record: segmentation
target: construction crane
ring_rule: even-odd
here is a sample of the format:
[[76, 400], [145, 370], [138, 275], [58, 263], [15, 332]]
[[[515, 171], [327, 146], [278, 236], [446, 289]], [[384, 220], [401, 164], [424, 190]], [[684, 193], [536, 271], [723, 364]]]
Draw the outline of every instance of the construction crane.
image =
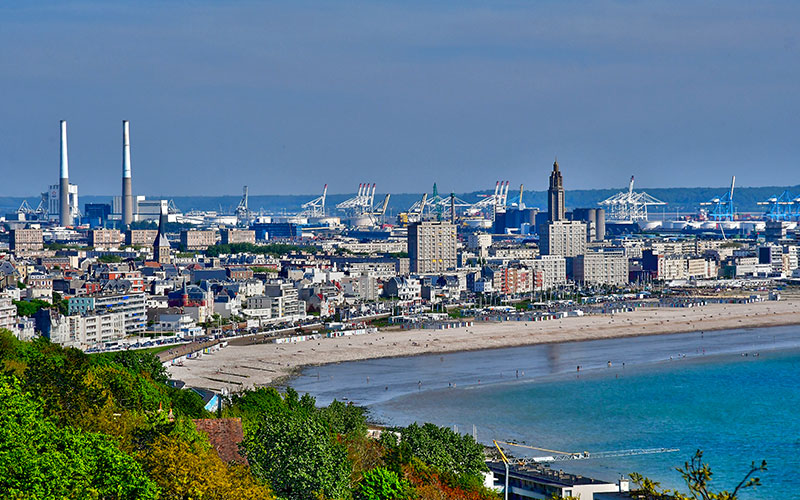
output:
[[644, 455], [666, 453], [681, 451], [677, 448], [639, 448], [623, 450], [592, 452], [585, 451], [581, 452], [567, 452], [526, 445], [495, 440], [495, 445], [499, 444], [544, 452], [550, 454], [545, 456], [516, 458], [514, 459], [515, 463], [521, 464], [572, 461], [577, 460], [598, 459]]
[[326, 183], [323, 189], [322, 195], [301, 205], [302, 211], [301, 215], [313, 217], [321, 217], [325, 215], [325, 204], [328, 186]]
[[730, 190], [721, 197], [716, 197], [706, 202], [699, 203], [702, 206], [713, 206], [712, 211], [708, 214], [711, 219], [715, 221], [724, 221], [726, 220], [733, 221], [735, 217], [735, 206], [733, 201], [735, 182], [735, 176], [732, 176], [732, 178]]
[[627, 191], [623, 191], [599, 203], [599, 205], [606, 207], [607, 213], [606, 219], [611, 222], [626, 223], [630, 223], [648, 220], [648, 206], [659, 205], [665, 205], [666, 203], [653, 197], [645, 192], [634, 192], [634, 176], [631, 176]]

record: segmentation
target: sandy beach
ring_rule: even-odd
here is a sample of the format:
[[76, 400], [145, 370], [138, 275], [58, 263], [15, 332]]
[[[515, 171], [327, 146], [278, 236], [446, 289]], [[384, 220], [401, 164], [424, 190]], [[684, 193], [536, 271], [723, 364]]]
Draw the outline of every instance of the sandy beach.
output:
[[691, 308], [641, 308], [635, 311], [612, 315], [594, 315], [539, 322], [504, 322], [476, 323], [471, 327], [446, 330], [389, 330], [369, 335], [323, 339], [292, 344], [263, 344], [243, 346], [231, 345], [214, 353], [168, 368], [171, 376], [193, 386], [219, 390], [226, 388], [231, 391], [273, 383], [304, 366], [368, 359], [508, 347], [538, 344], [675, 333], [800, 324], [800, 299], [792, 298], [787, 300], [746, 304], [712, 304]]

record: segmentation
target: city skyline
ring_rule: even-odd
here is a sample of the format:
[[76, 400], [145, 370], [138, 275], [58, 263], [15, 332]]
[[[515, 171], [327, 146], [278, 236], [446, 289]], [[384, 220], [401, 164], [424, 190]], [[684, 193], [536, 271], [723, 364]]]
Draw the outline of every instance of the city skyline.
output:
[[[70, 122], [71, 178], [86, 196], [118, 192], [120, 120], [130, 119], [134, 194], [168, 190], [176, 195], [236, 194], [244, 183], [259, 194], [312, 193], [328, 182], [331, 193], [351, 193], [359, 178], [393, 186], [392, 192], [413, 192], [434, 180], [458, 193], [490, 188], [499, 177], [536, 186], [556, 155], [571, 174], [567, 189], [618, 188], [633, 174], [642, 187], [724, 186], [733, 174], [742, 186], [796, 184], [791, 178], [800, 149], [792, 134], [798, 123], [798, 99], [793, 90], [800, 68], [794, 63], [797, 47], [794, 31], [800, 8], [790, 3], [773, 3], [769, 10], [732, 2], [722, 8], [690, 3], [678, 13], [668, 4], [630, 5], [608, 2], [587, 6], [571, 3], [546, 6], [511, 2], [487, 7], [476, 4], [418, 4], [412, 11], [388, 4], [238, 4], [222, 6], [202, 2], [178, 8], [150, 3], [150, 9], [90, 2], [69, 6], [44, 3], [0, 6], [4, 18], [1, 91], [10, 98], [0, 130], [0, 163], [8, 180], [0, 196], [29, 196], [54, 182], [58, 154], [58, 120]], [[48, 179], [30, 193], [29, 178]]]

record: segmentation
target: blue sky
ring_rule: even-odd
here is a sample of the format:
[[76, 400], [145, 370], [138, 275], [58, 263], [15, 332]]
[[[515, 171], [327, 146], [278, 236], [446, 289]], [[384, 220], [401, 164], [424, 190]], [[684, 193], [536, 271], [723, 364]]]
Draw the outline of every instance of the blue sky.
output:
[[359, 182], [378, 182], [378, 192], [420, 192], [436, 181], [443, 192], [491, 189], [499, 178], [530, 189], [545, 189], [553, 156], [558, 155], [567, 189], [622, 187], [633, 174], [640, 186], [726, 186], [734, 173], [740, 186], [800, 184], [800, 92], [800, 2], [708, 2], [559, 1], [313, 2], [158, 2], [145, 0], [134, 2], [0, 2], [0, 195], [34, 195], [58, 177], [58, 120], [69, 120], [70, 174], [84, 194], [116, 194], [121, 182], [121, 119], [131, 120], [134, 192], [200, 195], [237, 194], [246, 183], [254, 194], [314, 193], [328, 182], [331, 192], [353, 192]]

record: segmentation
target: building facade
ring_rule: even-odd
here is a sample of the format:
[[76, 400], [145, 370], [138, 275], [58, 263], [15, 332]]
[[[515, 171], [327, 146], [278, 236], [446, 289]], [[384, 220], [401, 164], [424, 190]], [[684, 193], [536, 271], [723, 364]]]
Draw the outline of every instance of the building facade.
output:
[[540, 233], [540, 251], [542, 255], [560, 255], [566, 257], [573, 257], [586, 253], [587, 243], [587, 234], [586, 223], [578, 221], [559, 220], [543, 224]]
[[237, 244], [244, 243], [255, 244], [256, 238], [254, 230], [238, 229], [221, 229], [221, 244]]
[[191, 251], [195, 250], [204, 251], [216, 244], [216, 231], [202, 230], [183, 230], [180, 235], [180, 241], [182, 249], [186, 251]]
[[43, 234], [41, 229], [11, 229], [9, 239], [9, 249], [12, 251], [37, 251], [43, 249]]
[[579, 283], [595, 285], [605, 285], [622, 286], [628, 283], [629, 270], [628, 269], [628, 259], [620, 252], [589, 252], [585, 254], [577, 256], [573, 261], [573, 272], [574, 280]]
[[428, 221], [423, 221], [412, 224], [408, 227], [408, 250], [411, 268], [411, 272], [422, 273], [439, 273], [457, 268], [457, 247], [456, 226], [448, 222]]

